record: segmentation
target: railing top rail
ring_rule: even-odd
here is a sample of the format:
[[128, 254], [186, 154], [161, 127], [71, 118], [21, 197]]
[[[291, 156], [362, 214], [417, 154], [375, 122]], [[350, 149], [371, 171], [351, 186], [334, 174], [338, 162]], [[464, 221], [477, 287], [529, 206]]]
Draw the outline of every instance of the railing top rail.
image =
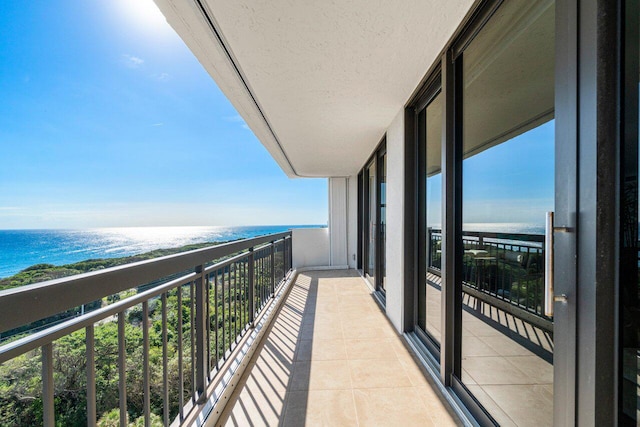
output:
[[5, 362], [26, 352], [51, 342], [84, 327], [88, 326], [143, 302], [160, 295], [173, 289], [186, 284], [198, 277], [196, 273], [191, 273], [170, 281], [159, 286], [137, 294], [79, 317], [72, 318], [64, 322], [6, 344], [0, 346], [0, 364]]
[[292, 235], [290, 231], [240, 240], [172, 255], [109, 268], [101, 270], [19, 287], [0, 292], [0, 332], [9, 330], [33, 321], [34, 313], [41, 319], [113, 294], [185, 271], [206, 263], [253, 247], [288, 238]]
[[[514, 233], [497, 232], [463, 231], [463, 236], [490, 238], [491, 239], [510, 240], [514, 241], [535, 242], [544, 242], [544, 234], [538, 234]], [[437, 229], [433, 228], [431, 231], [433, 233], [441, 233], [441, 229]]]

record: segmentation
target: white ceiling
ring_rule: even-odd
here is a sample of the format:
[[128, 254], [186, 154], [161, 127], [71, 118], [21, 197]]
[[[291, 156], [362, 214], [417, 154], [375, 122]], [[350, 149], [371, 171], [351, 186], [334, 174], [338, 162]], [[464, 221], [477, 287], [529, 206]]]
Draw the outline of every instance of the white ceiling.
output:
[[384, 135], [386, 129], [408, 100], [472, 5], [474, 0], [420, 0], [408, 1], [358, 0], [349, 1], [239, 0], [201, 0], [212, 23], [207, 22], [196, 0], [155, 0], [169, 21], [288, 176], [330, 177], [356, 174]]

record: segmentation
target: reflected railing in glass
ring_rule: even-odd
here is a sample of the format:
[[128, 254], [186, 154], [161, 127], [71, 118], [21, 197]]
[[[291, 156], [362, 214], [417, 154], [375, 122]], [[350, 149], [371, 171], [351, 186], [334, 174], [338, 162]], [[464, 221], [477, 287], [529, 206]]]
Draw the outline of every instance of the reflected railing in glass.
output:
[[[544, 316], [544, 235], [531, 234], [463, 231], [463, 242], [464, 248], [462, 277], [463, 283], [463, 290], [490, 304], [499, 302], [505, 302], [527, 313], [520, 313], [516, 310], [514, 314], [519, 317], [529, 317], [525, 314], [532, 314], [546, 321], [538, 325], [548, 330], [551, 318]], [[428, 266], [430, 271], [436, 274], [440, 274], [441, 264], [442, 234], [440, 229], [428, 228], [429, 252]]]

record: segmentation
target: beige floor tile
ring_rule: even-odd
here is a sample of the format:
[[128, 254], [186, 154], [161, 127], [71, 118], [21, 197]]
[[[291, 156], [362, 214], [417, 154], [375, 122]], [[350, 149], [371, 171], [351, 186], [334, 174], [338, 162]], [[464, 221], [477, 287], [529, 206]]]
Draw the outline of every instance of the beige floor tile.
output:
[[318, 313], [336, 313], [340, 312], [340, 308], [337, 303], [337, 300], [334, 302], [318, 303], [315, 308], [315, 312]]
[[291, 392], [287, 397], [285, 415], [283, 425], [295, 427], [302, 426], [325, 426], [329, 427], [340, 426], [353, 426], [357, 425], [357, 418], [352, 390], [311, 390], [309, 391], [301, 391]]
[[339, 285], [335, 286], [335, 293], [340, 297], [355, 295], [361, 295], [366, 291], [366, 287], [363, 283], [359, 282], [357, 283], [346, 283]]
[[342, 328], [345, 340], [354, 339], [366, 339], [386, 337], [397, 337], [397, 334], [388, 325], [378, 326], [375, 324], [353, 324], [342, 322]]
[[318, 339], [328, 340], [335, 339], [344, 339], [343, 331], [342, 327], [340, 323], [335, 322], [331, 324], [323, 324], [305, 325], [301, 331], [300, 338], [301, 340]]
[[344, 296], [338, 297], [338, 304], [341, 306], [353, 306], [355, 311], [364, 308], [372, 309], [376, 308], [377, 310], [378, 306], [374, 299], [371, 295], [361, 293], [358, 295], [354, 295]]
[[357, 313], [348, 311], [339, 313], [339, 317], [341, 320], [344, 326], [349, 326], [351, 327], [364, 324], [365, 325], [385, 325], [388, 321], [384, 313], [377, 309], [363, 313]]
[[359, 426], [435, 426], [426, 407], [422, 404], [421, 399], [416, 389], [412, 387], [405, 388], [393, 388], [361, 389], [354, 390], [355, 404], [358, 417]]
[[347, 353], [345, 343], [343, 339], [334, 339], [330, 340], [318, 339], [312, 340], [301, 340], [299, 344], [296, 356], [296, 361], [325, 360], [342, 360], [347, 359]]
[[290, 384], [290, 390], [294, 391], [305, 390], [351, 389], [352, 385], [348, 361], [344, 360], [331, 360], [327, 361], [296, 362]]
[[269, 426], [278, 425], [279, 421], [284, 416], [284, 393], [282, 396], [275, 394], [263, 394], [260, 390], [255, 387], [245, 387], [232, 401], [233, 406], [229, 406], [222, 415], [217, 425], [232, 426]]
[[346, 348], [348, 358], [353, 360], [358, 359], [397, 359], [396, 351], [395, 349], [401, 344], [394, 338], [371, 338], [369, 339], [350, 339]]
[[[252, 370], [248, 373], [248, 377], [259, 383], [265, 384], [266, 387], [279, 391], [286, 391], [288, 385], [293, 372], [293, 364], [288, 367], [282, 365], [271, 363], [266, 363], [258, 361], [248, 367]], [[246, 383], [250, 383], [248, 379]]]
[[295, 342], [292, 337], [289, 337], [282, 334], [272, 333], [262, 349], [262, 351], [266, 351], [268, 354], [284, 363], [288, 361], [294, 361], [295, 353], [297, 346], [297, 339]]
[[349, 360], [352, 384], [354, 389], [374, 388], [383, 387], [406, 387], [413, 386], [404, 368], [399, 360], [388, 359], [390, 360]]
[[309, 320], [304, 323], [303, 328], [307, 328], [312, 327], [315, 329], [325, 327], [337, 329], [341, 328], [341, 324], [340, 317], [335, 314], [330, 314], [317, 312], [313, 319], [307, 318], [305, 319]]

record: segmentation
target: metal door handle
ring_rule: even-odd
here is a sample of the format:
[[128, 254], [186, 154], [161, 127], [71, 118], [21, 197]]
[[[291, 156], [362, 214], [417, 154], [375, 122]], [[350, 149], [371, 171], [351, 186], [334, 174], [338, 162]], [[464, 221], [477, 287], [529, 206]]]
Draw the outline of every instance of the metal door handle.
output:
[[546, 212], [545, 233], [545, 273], [544, 312], [546, 316], [553, 317], [554, 313], [554, 303], [557, 302], [567, 303], [567, 297], [565, 294], [557, 295], [554, 294], [554, 231], [564, 232], [568, 232], [572, 230], [567, 227], [554, 227], [554, 212]]
[[554, 256], [553, 252], [554, 242], [554, 212], [546, 212], [545, 231], [545, 280], [544, 303], [544, 312], [547, 317], [552, 317], [554, 312], [554, 287], [553, 264]]

